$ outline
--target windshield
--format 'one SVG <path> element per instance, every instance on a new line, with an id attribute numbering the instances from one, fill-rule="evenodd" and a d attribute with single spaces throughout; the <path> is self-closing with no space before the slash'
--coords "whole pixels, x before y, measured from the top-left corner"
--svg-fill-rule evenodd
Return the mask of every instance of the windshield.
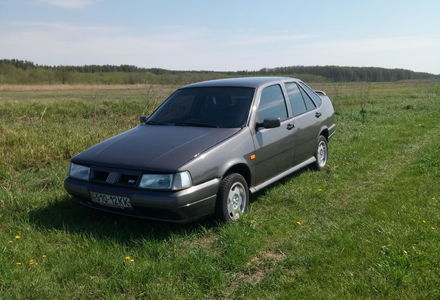
<path id="1" fill-rule="evenodd" d="M 186 126 L 217 127 L 222 128 L 236 128 L 243 127 L 246 123 L 254 92 L 254 88 L 232 87 L 205 87 L 201 88 L 186 88 L 178 90 L 167 99 L 152 115 L 148 120 L 147 124 Z"/>

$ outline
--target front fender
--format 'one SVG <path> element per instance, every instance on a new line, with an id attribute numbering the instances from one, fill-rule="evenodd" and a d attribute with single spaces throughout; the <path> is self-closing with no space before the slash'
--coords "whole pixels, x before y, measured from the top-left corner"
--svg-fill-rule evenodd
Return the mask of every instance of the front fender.
<path id="1" fill-rule="evenodd" d="M 249 128 L 246 127 L 235 135 L 220 143 L 208 150 L 200 154 L 192 160 L 180 168 L 182 171 L 187 170 L 191 173 L 193 184 L 198 184 L 216 178 L 220 178 L 233 166 L 237 164 L 246 164 L 253 175 L 252 161 L 250 160 L 250 156 L 254 151 L 254 145 Z"/>

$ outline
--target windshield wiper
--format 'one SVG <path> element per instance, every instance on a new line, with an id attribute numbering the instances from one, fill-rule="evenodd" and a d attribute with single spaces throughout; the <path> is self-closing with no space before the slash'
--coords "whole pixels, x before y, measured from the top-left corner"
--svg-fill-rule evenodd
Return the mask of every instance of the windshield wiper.
<path id="1" fill-rule="evenodd" d="M 204 127 L 219 128 L 219 126 L 206 123 L 188 122 L 182 122 L 174 124 L 177 126 L 187 126 Z"/>

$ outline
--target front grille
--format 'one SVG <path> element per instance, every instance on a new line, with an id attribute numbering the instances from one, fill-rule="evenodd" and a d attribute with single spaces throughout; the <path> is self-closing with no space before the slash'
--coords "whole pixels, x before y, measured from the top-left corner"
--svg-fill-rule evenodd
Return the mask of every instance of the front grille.
<path id="1" fill-rule="evenodd" d="M 141 172 L 139 171 L 124 170 L 118 169 L 112 169 L 97 167 L 91 167 L 91 181 L 95 183 L 110 185 L 118 186 L 131 187 L 135 187 L 137 186 L 141 176 Z"/>

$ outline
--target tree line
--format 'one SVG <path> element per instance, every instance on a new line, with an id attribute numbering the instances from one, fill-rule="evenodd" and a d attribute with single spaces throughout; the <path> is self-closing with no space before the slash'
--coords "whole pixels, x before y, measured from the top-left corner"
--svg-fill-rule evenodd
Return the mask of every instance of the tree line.
<path id="1" fill-rule="evenodd" d="M 372 67 L 315 66 L 295 66 L 272 68 L 266 68 L 256 71 L 217 72 L 213 71 L 179 71 L 156 68 L 143 68 L 131 65 L 95 65 L 73 66 L 55 66 L 39 65 L 29 61 L 14 59 L 1 59 L 0 64 L 0 84 L 140 84 L 182 84 L 197 81 L 222 78 L 246 76 L 284 76 L 297 77 L 310 82 L 338 82 L 361 81 L 370 81 L 374 82 L 419 79 L 440 79 L 440 75 L 413 71 L 404 69 L 391 69 Z"/>
<path id="2" fill-rule="evenodd" d="M 292 66 L 288 67 L 283 67 L 268 69 L 261 69 L 258 73 L 271 75 L 272 74 L 312 74 L 322 76 L 332 81 L 337 82 L 364 81 L 376 82 L 405 80 L 418 79 L 440 79 L 440 76 L 423 72 L 416 72 L 405 69 L 391 69 L 375 67 L 356 67 L 334 66 Z"/>

